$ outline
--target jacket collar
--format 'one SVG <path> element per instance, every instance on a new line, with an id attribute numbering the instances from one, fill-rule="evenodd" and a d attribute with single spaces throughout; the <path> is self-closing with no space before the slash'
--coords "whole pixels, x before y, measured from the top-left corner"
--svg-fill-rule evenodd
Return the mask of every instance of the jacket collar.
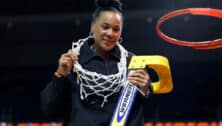
<path id="1" fill-rule="evenodd" d="M 84 64 L 88 62 L 92 59 L 98 57 L 100 58 L 100 56 L 99 56 L 92 50 L 91 50 L 90 46 L 94 43 L 94 39 L 92 38 L 90 38 L 86 40 L 82 46 L 80 50 L 80 54 L 79 61 L 81 64 Z M 118 47 L 116 45 L 110 53 L 109 59 L 111 58 L 116 60 L 119 61 L 120 61 L 121 56 L 120 55 L 120 51 Z"/>

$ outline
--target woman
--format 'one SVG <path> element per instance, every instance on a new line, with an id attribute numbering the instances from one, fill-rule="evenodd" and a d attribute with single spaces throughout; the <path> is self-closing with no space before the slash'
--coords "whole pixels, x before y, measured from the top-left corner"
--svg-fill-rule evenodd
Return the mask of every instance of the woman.
<path id="1" fill-rule="evenodd" d="M 150 85 L 149 80 L 149 76 L 147 72 L 143 70 L 136 70 L 126 78 L 127 68 L 130 58 L 133 54 L 126 50 L 119 44 L 123 23 L 123 17 L 121 11 L 121 3 L 117 0 L 96 0 L 97 9 L 94 11 L 91 27 L 91 36 L 85 39 L 80 40 L 76 46 L 70 51 L 61 55 L 58 64 L 58 68 L 51 80 L 46 87 L 41 93 L 42 106 L 45 113 L 54 120 L 59 119 L 65 120 L 69 126 L 109 126 L 121 90 L 127 80 L 137 86 L 144 94 L 148 94 Z M 135 100 L 126 126 L 143 126 L 143 114 L 141 101 L 144 100 L 142 95 L 138 94 Z"/>

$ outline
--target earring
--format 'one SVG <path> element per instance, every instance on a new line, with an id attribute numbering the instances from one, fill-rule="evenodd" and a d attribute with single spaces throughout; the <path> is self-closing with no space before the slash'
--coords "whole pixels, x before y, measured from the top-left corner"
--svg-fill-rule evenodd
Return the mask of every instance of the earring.
<path id="1" fill-rule="evenodd" d="M 90 32 L 89 36 L 92 37 L 93 36 L 93 32 Z"/>
<path id="2" fill-rule="evenodd" d="M 122 43 L 122 37 L 120 37 L 118 41 L 121 45 Z"/>

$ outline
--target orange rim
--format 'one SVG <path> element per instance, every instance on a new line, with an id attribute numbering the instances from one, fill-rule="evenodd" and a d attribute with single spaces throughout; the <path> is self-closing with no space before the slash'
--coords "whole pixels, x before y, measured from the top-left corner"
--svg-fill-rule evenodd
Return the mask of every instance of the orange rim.
<path id="1" fill-rule="evenodd" d="M 187 14 L 197 15 L 210 16 L 218 18 L 222 18 L 222 10 L 215 9 L 209 8 L 186 8 L 188 9 L 183 9 L 174 11 L 167 14 L 160 18 L 157 23 L 156 28 L 157 33 L 159 37 L 168 42 L 176 45 L 183 46 L 191 47 L 195 49 L 202 50 L 212 49 L 221 48 L 222 46 L 222 38 L 216 39 L 217 40 L 205 41 L 200 41 L 196 42 L 192 41 L 186 41 L 180 40 L 170 37 L 166 35 L 162 32 L 161 32 L 160 28 L 161 24 L 165 22 L 166 20 L 170 20 L 169 19 L 180 15 Z"/>

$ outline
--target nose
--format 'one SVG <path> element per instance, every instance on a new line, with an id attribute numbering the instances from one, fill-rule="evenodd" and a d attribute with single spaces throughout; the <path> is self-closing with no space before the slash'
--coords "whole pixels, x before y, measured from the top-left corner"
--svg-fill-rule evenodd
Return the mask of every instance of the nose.
<path id="1" fill-rule="evenodd" d="M 107 36 L 112 37 L 113 35 L 113 30 L 112 29 L 108 29 L 106 33 Z"/>

